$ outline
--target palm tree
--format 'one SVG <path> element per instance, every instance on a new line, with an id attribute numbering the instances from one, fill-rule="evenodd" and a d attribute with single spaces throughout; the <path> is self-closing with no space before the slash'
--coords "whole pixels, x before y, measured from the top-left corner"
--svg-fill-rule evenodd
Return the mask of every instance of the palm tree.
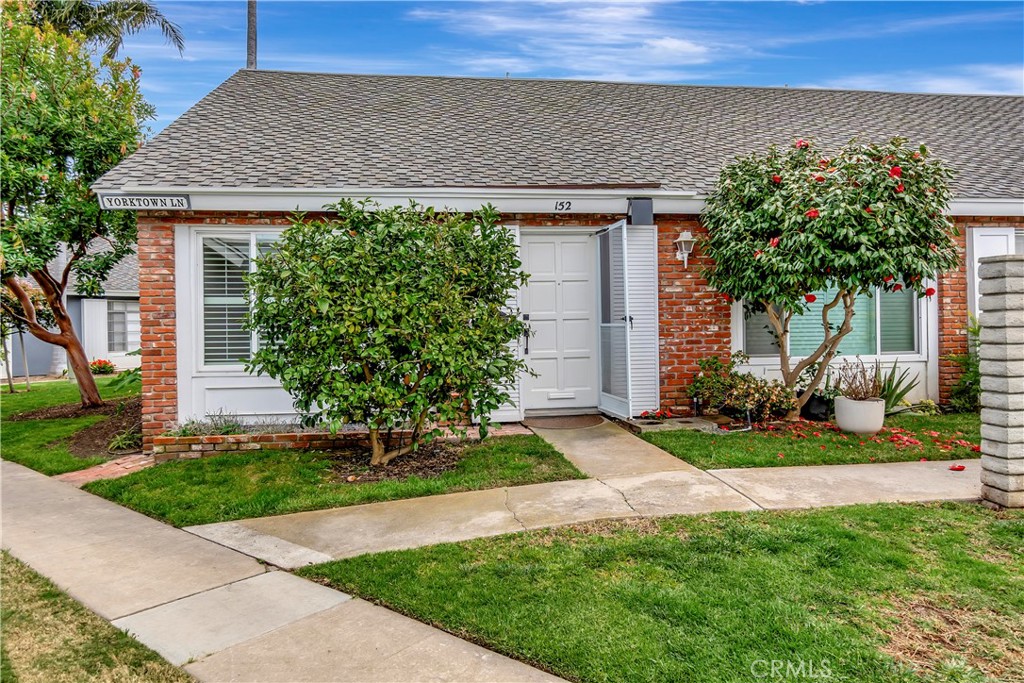
<path id="1" fill-rule="evenodd" d="M 173 44 L 180 52 L 184 50 L 184 36 L 179 26 L 168 20 L 151 0 L 109 0 L 102 2 L 95 0 L 37 0 L 33 12 L 36 24 L 48 23 L 63 33 L 81 32 L 90 41 L 94 41 L 106 45 L 105 54 L 113 58 L 122 46 L 124 37 L 151 27 L 158 27 L 169 43 Z"/>

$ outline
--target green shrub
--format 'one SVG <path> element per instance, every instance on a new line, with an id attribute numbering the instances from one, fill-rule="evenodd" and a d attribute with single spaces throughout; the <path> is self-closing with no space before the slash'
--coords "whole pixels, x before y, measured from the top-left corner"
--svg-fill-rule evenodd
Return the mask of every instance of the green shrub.
<path id="1" fill-rule="evenodd" d="M 749 416 L 752 421 L 763 421 L 784 416 L 794 407 L 795 401 L 792 391 L 776 380 L 766 380 L 750 374 L 736 371 L 736 366 L 749 360 L 748 355 L 736 352 L 726 362 L 716 357 L 703 359 L 697 363 L 700 369 L 688 389 L 691 398 L 698 398 L 705 409 L 719 412 L 726 415 L 743 418 Z"/>
<path id="2" fill-rule="evenodd" d="M 981 380 L 979 351 L 981 327 L 976 317 L 971 314 L 967 328 L 968 336 L 968 353 L 947 355 L 946 359 L 955 362 L 961 368 L 961 373 L 951 392 L 949 405 L 952 411 L 959 413 L 979 412 L 980 408 Z"/>

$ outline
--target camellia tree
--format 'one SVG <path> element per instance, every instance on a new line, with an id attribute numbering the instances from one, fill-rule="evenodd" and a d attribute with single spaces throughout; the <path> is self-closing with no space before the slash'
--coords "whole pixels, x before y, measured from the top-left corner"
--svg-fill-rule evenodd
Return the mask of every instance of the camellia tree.
<path id="1" fill-rule="evenodd" d="M 3 123 L 0 133 L 0 277 L 20 308 L 3 311 L 15 317 L 35 338 L 64 348 L 77 379 L 83 405 L 88 407 L 102 404 L 85 352 L 66 309 L 64 295 L 73 274 L 77 291 L 86 296 L 101 296 L 103 283 L 113 266 L 134 249 L 137 229 L 133 213 L 124 211 L 102 212 L 89 185 L 142 143 L 142 123 L 153 115 L 139 91 L 139 70 L 128 60 L 97 59 L 77 35 L 67 35 L 46 25 L 32 26 L 31 3 L 4 3 L 0 31 L 4 52 L 0 83 L 0 104 Z M 52 327 L 45 324 L 24 282 L 34 281 L 52 315 Z"/>
<path id="2" fill-rule="evenodd" d="M 509 399 L 508 388 L 525 366 L 511 344 L 527 331 L 523 322 L 507 307 L 509 296 L 525 282 L 514 237 L 498 223 L 498 213 L 488 206 L 468 216 L 415 206 L 388 209 L 374 204 L 343 201 L 330 208 L 331 217 L 315 221 L 298 214 L 271 251 L 259 259 L 249 282 L 253 304 L 249 324 L 261 340 L 249 368 L 277 379 L 293 397 L 295 407 L 310 422 L 325 423 L 335 432 L 345 423 L 365 423 L 369 431 L 373 465 L 383 465 L 439 434 L 438 422 L 457 424 L 472 417 L 480 422 L 481 435 L 486 435 L 489 414 Z M 409 439 L 392 439 L 395 430 L 411 430 Z"/>
<path id="3" fill-rule="evenodd" d="M 853 328 L 855 298 L 876 292 L 911 290 L 924 297 L 936 294 L 926 281 L 958 265 L 954 225 L 945 212 L 951 197 L 951 170 L 931 156 L 926 146 L 913 147 L 900 137 L 883 144 L 850 143 L 833 153 L 820 152 L 809 141 L 799 140 L 789 149 L 770 148 L 766 154 L 747 155 L 724 167 L 701 219 L 709 232 L 701 247 L 712 263 L 705 271 L 706 280 L 729 300 L 743 301 L 747 316 L 764 311 L 777 342 L 783 382 L 794 393 L 799 377 L 810 368 L 817 370 L 787 418 L 796 419 L 801 408 L 821 382 L 842 340 Z M 820 292 L 835 292 L 821 307 L 822 343 L 804 358 L 791 358 L 789 351 L 790 324 L 795 316 L 805 314 Z"/>

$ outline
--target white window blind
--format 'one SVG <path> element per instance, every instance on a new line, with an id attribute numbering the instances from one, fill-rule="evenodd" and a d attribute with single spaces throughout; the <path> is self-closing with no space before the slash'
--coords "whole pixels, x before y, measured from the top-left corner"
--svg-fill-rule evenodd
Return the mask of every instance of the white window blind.
<path id="1" fill-rule="evenodd" d="M 204 365 L 240 365 L 248 360 L 257 341 L 244 327 L 249 310 L 245 277 L 255 267 L 254 258 L 270 253 L 280 235 L 272 233 L 263 234 L 246 233 L 230 236 L 202 236 L 202 337 Z"/>
<path id="2" fill-rule="evenodd" d="M 854 304 L 853 330 L 840 342 L 839 353 L 847 355 L 874 355 L 918 352 L 917 297 L 911 291 L 879 292 L 872 297 L 860 295 Z M 836 289 L 815 293 L 816 301 L 809 305 L 804 315 L 794 317 L 790 324 L 790 353 L 797 357 L 807 356 L 817 349 L 824 337 L 821 319 L 822 308 L 836 296 Z M 778 353 L 776 340 L 765 313 L 757 313 L 746 319 L 744 327 L 744 351 L 751 356 L 772 356 Z M 829 312 L 829 323 L 836 328 L 842 323 L 844 312 L 841 303 Z"/>
<path id="3" fill-rule="evenodd" d="M 244 277 L 248 274 L 250 265 L 250 237 L 246 235 L 237 237 L 204 237 L 202 241 L 203 263 L 202 271 L 203 285 L 203 336 L 204 362 L 208 365 L 244 363 L 251 353 L 251 334 L 243 328 L 248 309 Z"/>
<path id="4" fill-rule="evenodd" d="M 139 305 L 138 301 L 114 300 L 107 300 L 107 347 L 109 353 L 123 353 L 140 348 L 140 324 Z"/>

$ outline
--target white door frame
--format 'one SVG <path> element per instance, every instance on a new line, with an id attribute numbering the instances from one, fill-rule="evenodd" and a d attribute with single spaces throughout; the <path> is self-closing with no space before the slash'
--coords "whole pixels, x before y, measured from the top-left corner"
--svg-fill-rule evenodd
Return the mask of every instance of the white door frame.
<path id="1" fill-rule="evenodd" d="M 621 230 L 620 236 L 622 253 L 622 294 L 623 314 L 621 326 L 623 330 L 625 346 L 624 380 L 625 396 L 618 396 L 604 392 L 604 370 L 603 344 L 601 340 L 602 324 L 600 307 L 597 315 L 599 358 L 598 370 L 599 378 L 599 409 L 603 412 L 618 418 L 627 419 L 632 418 L 632 365 L 630 335 L 632 324 L 629 307 L 628 253 L 627 238 L 627 221 L 623 219 L 600 229 L 598 233 Z M 599 306 L 604 306 L 600 298 L 603 274 L 600 254 L 600 242 L 598 242 L 598 290 Z M 609 327 L 618 324 L 615 322 L 608 322 Z"/>

